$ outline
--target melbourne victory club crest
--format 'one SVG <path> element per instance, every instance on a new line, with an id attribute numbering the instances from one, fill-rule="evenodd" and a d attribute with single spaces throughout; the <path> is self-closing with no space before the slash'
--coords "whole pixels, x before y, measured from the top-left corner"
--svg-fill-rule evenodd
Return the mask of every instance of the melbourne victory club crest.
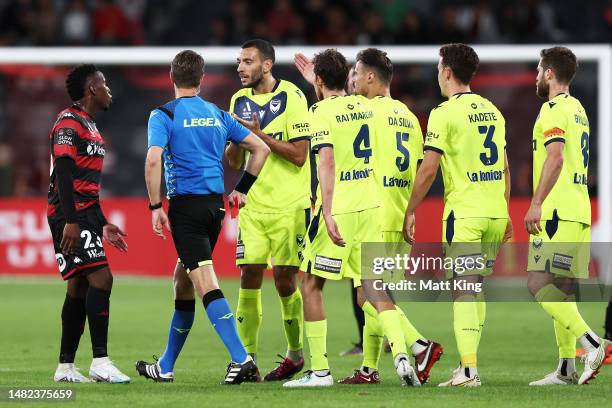
<path id="1" fill-rule="evenodd" d="M 271 111 L 273 114 L 277 114 L 281 106 L 281 101 L 278 99 L 272 99 L 270 103 L 270 107 Z"/>

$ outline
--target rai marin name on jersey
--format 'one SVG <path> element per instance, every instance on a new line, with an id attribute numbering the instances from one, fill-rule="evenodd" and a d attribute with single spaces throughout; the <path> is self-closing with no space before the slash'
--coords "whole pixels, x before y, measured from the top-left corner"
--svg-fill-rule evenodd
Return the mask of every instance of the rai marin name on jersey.
<path id="1" fill-rule="evenodd" d="M 372 104 L 368 99 L 362 96 L 352 95 L 350 96 L 333 96 L 320 101 L 312 106 L 310 124 L 312 137 L 311 142 L 313 153 L 324 147 L 329 146 L 334 148 L 335 174 L 335 183 L 332 210 L 332 215 L 355 212 L 379 206 L 378 191 L 373 173 L 372 146 L 372 136 L 376 126 Z M 317 206 L 321 203 L 319 190 L 317 194 L 318 199 Z"/>

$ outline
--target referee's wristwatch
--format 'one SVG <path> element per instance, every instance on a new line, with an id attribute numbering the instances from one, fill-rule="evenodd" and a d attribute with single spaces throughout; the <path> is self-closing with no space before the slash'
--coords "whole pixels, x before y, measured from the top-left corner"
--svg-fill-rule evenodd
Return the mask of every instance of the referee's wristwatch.
<path id="1" fill-rule="evenodd" d="M 162 208 L 162 202 L 158 202 L 160 203 L 152 204 L 148 203 L 150 204 L 148 206 L 151 211 L 161 208 Z"/>

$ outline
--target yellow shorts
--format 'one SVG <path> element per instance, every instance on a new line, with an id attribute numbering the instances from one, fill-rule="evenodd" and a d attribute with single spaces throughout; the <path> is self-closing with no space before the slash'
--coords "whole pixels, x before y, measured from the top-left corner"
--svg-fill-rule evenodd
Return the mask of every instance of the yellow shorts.
<path id="1" fill-rule="evenodd" d="M 474 275 L 486 276 L 491 274 L 508 222 L 508 218 L 469 218 L 455 219 L 452 212 L 443 223 L 443 252 L 445 259 L 451 258 L 454 267 L 445 269 L 447 279 L 457 276 Z"/>
<path id="2" fill-rule="evenodd" d="M 554 212 L 552 220 L 541 220 L 542 231 L 539 235 L 530 235 L 530 243 L 527 270 L 531 272 L 548 272 L 559 276 L 582 279 L 588 278 L 589 273 L 588 269 L 590 260 L 590 225 L 577 222 L 560 220 Z"/>
<path id="3" fill-rule="evenodd" d="M 329 237 L 320 207 L 309 227 L 301 270 L 330 280 L 351 279 L 360 282 L 361 270 L 361 242 L 380 242 L 381 238 L 379 208 L 374 208 L 351 213 L 333 215 L 340 233 L 347 245 L 343 247 L 335 245 Z"/>
<path id="4" fill-rule="evenodd" d="M 278 266 L 300 266 L 306 229 L 310 221 L 310 208 L 293 212 L 273 213 L 263 213 L 252 211 L 245 208 L 240 211 L 239 216 L 236 252 L 236 265 L 255 264 L 262 264 Z"/>

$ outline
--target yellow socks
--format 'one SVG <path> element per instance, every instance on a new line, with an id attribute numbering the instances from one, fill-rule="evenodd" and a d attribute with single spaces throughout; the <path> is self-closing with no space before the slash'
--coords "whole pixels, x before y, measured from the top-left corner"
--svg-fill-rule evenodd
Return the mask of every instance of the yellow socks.
<path id="1" fill-rule="evenodd" d="M 398 311 L 400 318 L 400 322 L 406 344 L 409 347 L 416 343 L 419 339 L 424 339 L 423 337 L 412 324 L 406 316 L 402 309 L 396 305 L 396 310 Z"/>
<path id="2" fill-rule="evenodd" d="M 381 327 L 389 342 L 394 357 L 401 353 L 407 354 L 406 342 L 404 338 L 404 334 L 401 327 L 401 319 L 400 315 L 396 309 L 391 310 L 386 310 L 378 314 L 378 320 Z"/>
<path id="3" fill-rule="evenodd" d="M 536 299 L 547 313 L 563 328 L 567 329 L 574 337 L 579 338 L 589 331 L 589 327 L 583 319 L 578 310 L 575 302 L 565 301 L 566 295 L 553 284 L 548 284 L 539 290 L 535 296 Z"/>
<path id="4" fill-rule="evenodd" d="M 362 366 L 377 370 L 382 347 L 383 335 L 383 330 L 379 323 L 377 318 L 365 312 L 365 323 L 363 333 L 363 361 Z"/>
<path id="5" fill-rule="evenodd" d="M 327 356 L 326 346 L 327 324 L 327 320 L 322 320 L 318 321 L 304 321 L 305 332 L 309 346 L 311 364 L 311 368 L 313 371 L 324 370 L 329 370 L 329 364 Z"/>
<path id="6" fill-rule="evenodd" d="M 239 291 L 238 305 L 236 309 L 236 318 L 238 333 L 247 353 L 252 354 L 257 353 L 259 329 L 261 325 L 262 317 L 261 289 L 244 289 L 240 288 Z"/>
<path id="7" fill-rule="evenodd" d="M 287 341 L 289 351 L 300 351 L 303 347 L 303 327 L 304 323 L 303 312 L 303 302 L 300 290 L 296 290 L 294 293 L 286 297 L 280 297 L 281 305 L 281 313 L 283 321 L 285 334 Z"/>
<path id="8" fill-rule="evenodd" d="M 479 327 L 477 347 L 479 346 L 480 340 L 482 336 L 485 321 L 486 317 L 486 303 L 482 291 L 476 297 L 476 305 L 479 323 Z"/>
<path id="9" fill-rule="evenodd" d="M 453 305 L 454 319 L 454 330 L 462 367 L 474 368 L 477 364 L 477 353 L 480 336 L 480 324 L 477 303 L 473 296 L 463 296 L 454 301 Z"/>

